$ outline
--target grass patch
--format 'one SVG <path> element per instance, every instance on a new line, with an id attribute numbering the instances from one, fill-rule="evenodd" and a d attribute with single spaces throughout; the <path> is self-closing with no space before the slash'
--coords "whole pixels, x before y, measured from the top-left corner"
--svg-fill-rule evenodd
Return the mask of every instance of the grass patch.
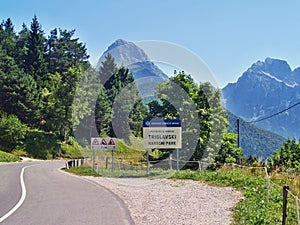
<path id="1" fill-rule="evenodd" d="M 93 169 L 88 165 L 82 165 L 84 166 L 76 167 L 72 167 L 68 169 L 65 169 L 66 172 L 69 172 L 79 176 L 100 176 L 99 174 L 95 173 Z"/>
<path id="2" fill-rule="evenodd" d="M 0 162 L 14 162 L 19 161 L 19 157 L 14 155 L 13 154 L 2 151 L 0 151 Z"/>
<path id="3" fill-rule="evenodd" d="M 238 203 L 234 210 L 234 220 L 233 224 L 258 224 L 262 225 L 267 224 L 273 225 L 277 224 L 281 224 L 282 212 L 282 189 L 276 186 L 271 186 L 269 201 L 267 199 L 267 184 L 266 179 L 258 175 L 254 176 L 240 169 L 224 169 L 226 170 L 210 171 L 192 171 L 188 170 L 176 172 L 172 178 L 177 179 L 191 179 L 197 181 L 204 181 L 210 184 L 221 186 L 231 186 L 242 192 L 245 198 L 245 199 Z M 297 217 L 294 198 L 289 195 L 288 203 L 287 224 L 297 224 Z"/>
<path id="4" fill-rule="evenodd" d="M 166 178 L 171 177 L 174 172 L 175 171 L 165 170 L 152 170 L 147 174 L 146 170 L 125 170 L 113 169 L 115 170 L 109 169 L 99 169 L 99 175 L 102 176 L 107 177 L 126 178 L 141 178 L 143 177 L 151 179 L 160 178 Z"/>
<path id="5" fill-rule="evenodd" d="M 90 165 L 87 164 L 79 167 L 72 167 L 69 169 L 65 169 L 66 172 L 68 172 L 81 176 L 101 176 L 105 177 L 126 178 L 135 178 L 146 177 L 150 179 L 157 178 L 164 178 L 171 177 L 174 172 L 175 171 L 169 170 L 151 170 L 147 175 L 146 170 L 135 170 L 107 169 L 99 168 L 98 173 L 96 173 Z"/>

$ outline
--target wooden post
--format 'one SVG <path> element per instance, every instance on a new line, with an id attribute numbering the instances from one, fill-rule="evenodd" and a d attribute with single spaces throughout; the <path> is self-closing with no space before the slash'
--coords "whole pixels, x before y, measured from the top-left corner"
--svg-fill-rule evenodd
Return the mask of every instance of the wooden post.
<path id="1" fill-rule="evenodd" d="M 106 157 L 106 161 L 105 168 L 108 169 L 108 157 Z"/>
<path id="2" fill-rule="evenodd" d="M 288 194 L 289 186 L 283 186 L 283 200 L 282 215 L 282 225 L 286 225 L 286 221 L 287 215 L 286 211 L 287 209 L 287 198 Z"/>

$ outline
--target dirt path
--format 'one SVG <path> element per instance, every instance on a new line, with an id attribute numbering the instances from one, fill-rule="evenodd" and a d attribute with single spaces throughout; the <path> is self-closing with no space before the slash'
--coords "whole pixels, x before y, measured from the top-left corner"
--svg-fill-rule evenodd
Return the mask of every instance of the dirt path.
<path id="1" fill-rule="evenodd" d="M 122 198 L 127 205 L 131 213 L 133 219 L 137 225 L 207 225 L 220 225 L 231 224 L 232 209 L 242 198 L 242 194 L 231 187 L 213 187 L 202 183 L 189 180 L 180 180 L 156 179 L 152 180 L 141 178 L 128 178 L 124 179 L 96 177 L 87 177 L 92 180 L 111 190 Z"/>

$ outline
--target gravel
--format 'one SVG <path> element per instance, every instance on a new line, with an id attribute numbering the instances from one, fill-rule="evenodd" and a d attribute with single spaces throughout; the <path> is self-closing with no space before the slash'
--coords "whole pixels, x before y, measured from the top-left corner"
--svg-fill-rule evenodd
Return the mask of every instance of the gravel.
<path id="1" fill-rule="evenodd" d="M 230 224 L 232 215 L 232 209 L 243 197 L 241 193 L 230 187 L 215 187 L 199 182 L 188 180 L 155 179 L 137 178 L 115 178 L 93 177 L 86 178 L 96 182 L 109 189 L 120 197 L 126 204 L 136 225 L 221 225 Z"/>

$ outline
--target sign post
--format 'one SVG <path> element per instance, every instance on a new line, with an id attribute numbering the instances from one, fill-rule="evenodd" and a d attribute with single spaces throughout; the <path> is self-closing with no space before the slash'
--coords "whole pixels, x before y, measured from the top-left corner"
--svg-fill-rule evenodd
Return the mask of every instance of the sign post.
<path id="1" fill-rule="evenodd" d="M 146 155 L 148 161 L 148 153 L 148 149 L 174 149 L 178 150 L 182 146 L 181 133 L 181 120 L 164 120 L 155 119 L 151 120 L 143 120 L 143 138 L 144 146 L 147 150 Z M 176 168 L 179 169 L 179 154 L 177 151 L 176 156 L 177 160 L 177 164 Z M 172 169 L 172 152 L 170 151 L 169 160 L 170 158 L 170 169 Z M 147 172 L 149 169 L 149 163 L 147 160 Z"/>
<path id="2" fill-rule="evenodd" d="M 114 169 L 114 151 L 116 148 L 116 138 L 106 138 L 96 137 L 92 137 L 91 140 L 91 148 L 93 152 L 93 168 L 95 171 L 95 151 L 98 150 L 111 150 L 112 152 L 112 169 Z"/>
<path id="3" fill-rule="evenodd" d="M 172 152 L 170 149 L 169 154 L 169 162 L 170 170 L 174 169 L 172 167 Z"/>
<path id="4" fill-rule="evenodd" d="M 112 170 L 114 170 L 114 150 L 112 150 Z"/>
<path id="5" fill-rule="evenodd" d="M 150 150 L 146 149 L 146 170 L 147 176 L 149 173 L 149 151 Z"/>
<path id="6" fill-rule="evenodd" d="M 176 169 L 178 172 L 179 168 L 179 150 L 180 149 L 176 148 Z"/>

